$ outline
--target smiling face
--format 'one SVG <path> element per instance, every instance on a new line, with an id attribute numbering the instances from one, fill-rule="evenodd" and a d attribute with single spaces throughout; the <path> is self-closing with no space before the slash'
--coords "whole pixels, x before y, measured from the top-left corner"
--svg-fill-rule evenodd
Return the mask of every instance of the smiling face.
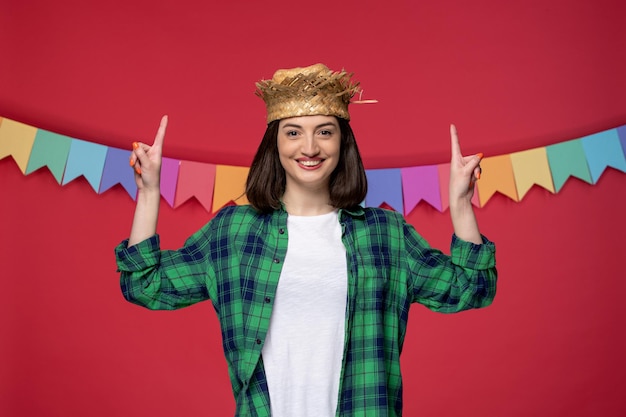
<path id="1" fill-rule="evenodd" d="M 334 116 L 315 115 L 289 118 L 280 120 L 277 137 L 278 155 L 286 176 L 285 192 L 290 193 L 296 191 L 312 191 L 328 193 L 329 181 L 331 175 L 339 161 L 340 153 L 341 133 L 338 121 Z"/>

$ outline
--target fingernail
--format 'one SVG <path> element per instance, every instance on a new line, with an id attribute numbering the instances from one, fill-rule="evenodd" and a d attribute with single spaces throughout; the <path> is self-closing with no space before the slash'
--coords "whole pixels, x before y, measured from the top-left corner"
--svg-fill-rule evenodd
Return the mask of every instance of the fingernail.
<path id="1" fill-rule="evenodd" d="M 133 166 L 134 168 L 135 162 L 134 158 L 130 158 L 129 160 L 129 164 L 132 168 Z"/>
<path id="2" fill-rule="evenodd" d="M 136 173 L 140 175 L 141 175 L 141 169 L 138 167 L 136 167 L 135 170 Z"/>
<path id="3" fill-rule="evenodd" d="M 472 181 L 470 181 L 469 185 L 469 189 L 472 189 L 474 186 L 474 182 Z"/>
<path id="4" fill-rule="evenodd" d="M 480 153 L 475 154 L 480 158 L 478 159 L 482 159 L 484 155 L 481 151 Z"/>
<path id="5" fill-rule="evenodd" d="M 476 178 L 479 179 L 481 178 L 481 172 L 480 171 L 476 174 Z"/>
<path id="6" fill-rule="evenodd" d="M 132 145 L 133 149 L 137 149 L 139 146 L 138 142 L 133 142 Z"/>

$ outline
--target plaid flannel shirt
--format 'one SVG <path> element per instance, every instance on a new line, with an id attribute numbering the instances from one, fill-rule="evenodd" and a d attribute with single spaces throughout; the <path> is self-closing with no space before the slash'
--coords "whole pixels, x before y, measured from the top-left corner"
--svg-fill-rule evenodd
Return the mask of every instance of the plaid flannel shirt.
<path id="1" fill-rule="evenodd" d="M 348 266 L 348 293 L 344 347 L 337 416 L 400 416 L 402 412 L 402 383 L 400 369 L 400 356 L 405 335 L 410 304 L 416 301 L 435 311 L 447 313 L 487 306 L 493 301 L 496 289 L 495 246 L 483 236 L 483 244 L 479 245 L 463 241 L 453 235 L 450 256 L 432 248 L 399 213 L 376 208 L 339 211 Z M 205 226 L 190 237 L 181 249 L 160 251 L 158 234 L 128 249 L 126 240 L 116 248 L 117 263 L 120 271 L 122 292 L 129 301 L 151 309 L 177 309 L 205 300 L 211 300 L 219 318 L 224 350 L 236 404 L 236 416 L 270 416 L 269 396 L 261 353 L 270 322 L 273 301 L 287 248 L 287 213 L 281 209 L 269 214 L 259 214 L 249 206 L 231 206 L 223 209 Z"/>

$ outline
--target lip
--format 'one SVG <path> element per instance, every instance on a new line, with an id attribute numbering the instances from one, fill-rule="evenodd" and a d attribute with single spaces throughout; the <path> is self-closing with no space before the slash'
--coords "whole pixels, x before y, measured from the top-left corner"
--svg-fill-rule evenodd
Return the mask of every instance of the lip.
<path id="1" fill-rule="evenodd" d="M 296 161 L 301 169 L 308 170 L 316 170 L 323 166 L 324 160 L 325 159 L 319 158 L 298 158 L 300 159 L 296 159 Z M 301 162 L 309 162 L 307 161 L 314 162 L 319 162 L 318 164 L 309 166 L 305 165 Z"/>

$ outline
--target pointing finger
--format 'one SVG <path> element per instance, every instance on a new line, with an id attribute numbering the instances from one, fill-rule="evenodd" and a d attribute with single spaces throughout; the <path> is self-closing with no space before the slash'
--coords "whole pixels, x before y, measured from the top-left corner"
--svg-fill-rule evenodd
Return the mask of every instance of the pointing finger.
<path id="1" fill-rule="evenodd" d="M 154 141 L 153 146 L 162 147 L 165 135 L 168 122 L 168 116 L 164 115 L 162 118 Z"/>
<path id="2" fill-rule="evenodd" d="M 451 143 L 451 148 L 452 156 L 453 158 L 457 157 L 461 155 L 461 152 L 459 143 L 457 130 L 455 125 L 451 123 L 450 127 Z"/>

